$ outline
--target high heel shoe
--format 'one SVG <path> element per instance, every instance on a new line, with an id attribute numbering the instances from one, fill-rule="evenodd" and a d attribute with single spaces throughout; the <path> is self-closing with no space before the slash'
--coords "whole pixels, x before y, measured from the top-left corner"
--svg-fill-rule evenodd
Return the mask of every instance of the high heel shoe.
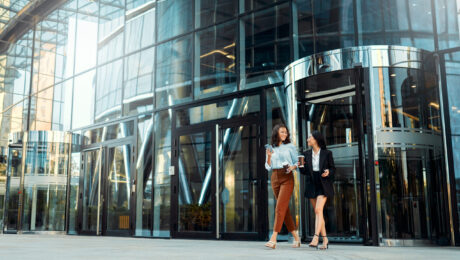
<path id="1" fill-rule="evenodd" d="M 309 245 L 309 247 L 316 248 L 318 250 L 319 239 L 319 235 L 318 234 L 314 234 L 314 235 L 313 240 L 316 235 L 317 238 L 318 236 L 318 240 L 315 246 L 313 243 L 312 245 L 313 241 L 312 239 L 312 241 Z"/>
<path id="2" fill-rule="evenodd" d="M 294 240 L 292 247 L 292 248 L 296 248 L 300 247 L 301 243 L 301 241 Z"/>
<path id="3" fill-rule="evenodd" d="M 276 242 L 269 241 L 264 245 L 267 247 L 274 249 L 276 249 Z"/>
<path id="4" fill-rule="evenodd" d="M 329 242 L 327 237 L 326 236 L 322 236 L 323 238 L 323 244 L 320 248 L 320 250 L 327 250 L 329 246 Z"/>

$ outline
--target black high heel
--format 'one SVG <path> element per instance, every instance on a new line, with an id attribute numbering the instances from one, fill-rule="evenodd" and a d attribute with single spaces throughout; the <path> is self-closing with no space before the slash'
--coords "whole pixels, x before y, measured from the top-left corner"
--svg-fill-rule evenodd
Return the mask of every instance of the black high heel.
<path id="1" fill-rule="evenodd" d="M 329 246 L 329 239 L 328 241 L 327 236 L 322 236 L 323 240 L 323 244 L 320 248 L 320 250 L 327 250 Z M 327 243 L 324 247 L 324 239 L 327 239 Z"/>
<path id="2" fill-rule="evenodd" d="M 311 243 L 310 242 L 309 247 L 316 248 L 318 250 L 319 239 L 319 235 L 318 234 L 314 234 L 314 235 L 313 239 L 316 235 L 318 237 L 318 241 L 316 245 L 314 245 Z"/>

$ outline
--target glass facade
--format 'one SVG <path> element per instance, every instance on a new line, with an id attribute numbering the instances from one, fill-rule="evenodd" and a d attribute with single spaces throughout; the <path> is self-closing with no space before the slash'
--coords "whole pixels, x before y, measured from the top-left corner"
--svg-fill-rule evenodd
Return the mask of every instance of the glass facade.
<path id="1" fill-rule="evenodd" d="M 275 202 L 267 173 L 257 161 L 263 161 L 263 144 L 268 142 L 273 125 L 291 120 L 290 108 L 299 106 L 297 117 L 299 136 L 306 135 L 309 129 L 324 129 L 331 138 L 328 143 L 336 152 L 342 173 L 336 186 L 354 200 L 343 201 L 338 196 L 328 210 L 331 224 L 328 228 L 336 236 L 366 240 L 365 236 L 372 232 L 359 218 L 368 214 L 371 203 L 359 204 L 365 198 L 363 178 L 369 175 L 369 166 L 358 166 L 358 129 L 354 123 L 359 109 L 356 96 L 343 101 L 351 106 L 344 108 L 333 102 L 316 106 L 310 117 L 305 116 L 315 105 L 302 103 L 308 98 L 302 94 L 291 100 L 284 86 L 286 66 L 300 58 L 337 49 L 373 45 L 394 45 L 417 48 L 433 53 L 436 61 L 422 69 L 383 65 L 370 70 L 363 82 L 372 88 L 374 143 L 379 175 L 375 182 L 381 186 L 377 226 L 383 239 L 430 239 L 453 229 L 459 238 L 460 200 L 460 153 L 456 144 L 460 143 L 460 93 L 458 89 L 460 65 L 459 1 L 455 0 L 186 0 L 69 0 L 53 7 L 53 11 L 27 26 L 14 40 L 0 39 L 0 216 L 4 231 L 65 231 L 70 234 L 84 233 L 163 237 L 200 236 L 207 232 L 225 238 L 265 239 L 272 230 Z M 11 134 L 32 131 L 50 131 L 71 132 L 80 136 L 62 146 L 53 141 L 27 146 L 11 143 Z M 307 238 L 312 224 L 302 207 L 301 185 L 297 184 L 291 205 L 292 214 Z M 23 19 L 21 10 L 29 1 L 16 1 L 1 9 L 0 29 L 15 29 L 9 19 Z M 310 78 L 311 91 L 327 90 L 330 80 L 339 82 L 330 89 L 348 87 L 355 77 Z M 415 140 L 409 146 L 378 140 L 379 135 L 394 139 L 410 136 Z M 192 214 L 200 214 L 200 221 L 189 222 Z M 301 137 L 295 145 L 305 148 Z M 322 121 L 320 111 L 329 111 Z M 437 146 L 424 140 L 427 135 Z M 340 156 L 348 148 L 350 156 Z M 449 217 L 456 218 L 449 228 Z M 452 185 L 448 194 L 445 185 Z"/>

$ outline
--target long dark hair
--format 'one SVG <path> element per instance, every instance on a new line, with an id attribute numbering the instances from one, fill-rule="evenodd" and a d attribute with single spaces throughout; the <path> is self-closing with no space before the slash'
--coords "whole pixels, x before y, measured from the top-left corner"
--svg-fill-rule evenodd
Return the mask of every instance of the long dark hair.
<path id="1" fill-rule="evenodd" d="M 316 130 L 312 132 L 311 135 L 316 141 L 319 147 L 324 150 L 328 148 L 326 148 L 326 143 L 324 138 L 322 134 L 318 131 Z"/>
<path id="2" fill-rule="evenodd" d="M 272 146 L 278 146 L 280 141 L 279 134 L 279 129 L 281 128 L 285 128 L 287 131 L 287 136 L 285 140 L 284 139 L 283 144 L 287 144 L 291 142 L 290 139 L 290 133 L 288 128 L 283 124 L 279 124 L 275 125 L 272 131 L 272 135 L 271 139 L 272 143 Z"/>

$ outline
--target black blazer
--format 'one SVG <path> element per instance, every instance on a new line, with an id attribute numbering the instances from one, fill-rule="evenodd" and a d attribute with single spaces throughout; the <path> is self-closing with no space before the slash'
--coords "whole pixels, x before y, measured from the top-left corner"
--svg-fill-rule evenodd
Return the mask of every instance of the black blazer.
<path id="1" fill-rule="evenodd" d="M 334 195 L 333 182 L 336 170 L 333 158 L 332 152 L 326 149 L 320 149 L 320 156 L 319 163 L 320 173 L 324 173 L 324 170 L 329 169 L 329 175 L 326 177 L 321 177 L 321 182 L 324 192 L 327 197 L 333 197 Z M 311 149 L 303 153 L 305 157 L 305 167 L 300 168 L 300 173 L 306 175 L 305 181 L 306 195 L 309 190 L 313 190 L 314 188 L 313 180 L 312 176 L 313 172 L 312 159 L 312 149 Z"/>

